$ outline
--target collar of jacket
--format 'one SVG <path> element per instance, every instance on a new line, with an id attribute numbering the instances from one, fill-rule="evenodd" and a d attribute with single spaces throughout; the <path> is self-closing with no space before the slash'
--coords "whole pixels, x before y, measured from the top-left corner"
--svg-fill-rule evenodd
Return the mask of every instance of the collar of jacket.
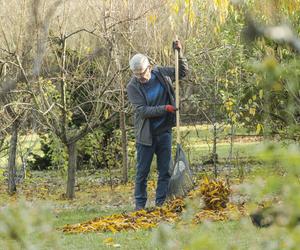
<path id="1" fill-rule="evenodd" d="M 172 86 L 168 86 L 171 84 L 169 83 L 168 83 L 160 71 L 158 66 L 154 66 L 154 68 L 153 68 L 151 73 L 155 74 L 155 75 L 159 80 L 162 83 L 166 85 L 167 85 L 167 89 L 170 89 L 168 88 Z M 133 83 L 139 87 L 139 89 L 142 85 L 135 76 L 133 79 Z"/>
<path id="2" fill-rule="evenodd" d="M 161 72 L 159 67 L 158 66 L 154 66 L 152 70 L 152 73 L 156 75 L 156 76 L 162 84 L 163 83 L 166 88 L 167 91 L 172 105 L 175 106 L 175 95 L 174 90 L 172 86 L 172 83 L 166 80 L 164 75 Z M 142 88 L 142 84 L 138 81 L 136 77 L 134 77 L 133 80 L 133 84 L 135 84 L 139 90 L 140 90 L 143 95 L 145 99 L 147 104 L 148 104 L 148 102 L 144 88 Z"/>

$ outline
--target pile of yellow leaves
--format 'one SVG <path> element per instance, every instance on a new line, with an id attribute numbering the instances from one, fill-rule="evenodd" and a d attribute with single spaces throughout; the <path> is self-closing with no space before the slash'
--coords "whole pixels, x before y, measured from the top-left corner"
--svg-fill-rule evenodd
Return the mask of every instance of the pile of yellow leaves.
<path id="1" fill-rule="evenodd" d="M 90 221 L 78 224 L 70 225 L 63 226 L 63 232 L 70 233 L 99 232 L 117 232 L 129 230 L 148 229 L 155 227 L 162 221 L 173 222 L 177 221 L 185 206 L 185 204 L 182 198 L 178 198 L 168 202 L 162 207 L 158 207 L 146 210 L 142 210 L 128 213 L 116 214 L 109 216 L 96 218 Z M 193 223 L 199 223 L 206 220 L 218 221 L 232 219 L 237 219 L 246 214 L 244 208 L 240 206 L 240 207 L 228 202 L 231 191 L 229 185 L 223 180 L 210 180 L 206 177 L 198 188 L 190 192 L 188 196 L 191 199 L 202 197 L 205 203 L 204 209 L 199 212 L 194 216 Z"/>
<path id="2" fill-rule="evenodd" d="M 205 177 L 204 181 L 200 184 L 200 192 L 205 203 L 206 208 L 212 210 L 221 210 L 222 208 L 226 208 L 227 204 L 229 201 L 229 196 L 231 192 L 229 185 L 225 180 L 219 179 L 211 179 L 211 180 L 206 177 Z"/>
<path id="3" fill-rule="evenodd" d="M 231 191 L 229 184 L 225 180 L 219 179 L 208 179 L 207 176 L 200 185 L 200 189 L 198 191 L 203 199 L 205 204 L 205 208 L 201 211 L 195 215 L 193 222 L 195 223 L 199 223 L 206 220 L 217 221 L 222 221 L 230 219 L 237 219 L 247 214 L 243 206 L 238 206 L 229 202 L 229 198 Z"/>
<path id="4" fill-rule="evenodd" d="M 204 209 L 195 215 L 195 216 L 193 220 L 194 223 L 200 223 L 204 221 L 219 221 L 232 220 L 236 220 L 247 214 L 243 206 L 238 206 L 234 204 L 230 203 L 225 206 L 227 207 L 219 210 Z"/>
<path id="5" fill-rule="evenodd" d="M 117 214 L 105 217 L 96 218 L 90 221 L 78 224 L 72 225 L 67 225 L 63 227 L 63 232 L 70 233 L 98 232 L 117 232 L 129 230 L 146 229 L 152 228 L 157 226 L 159 222 L 164 221 L 171 222 L 175 222 L 178 218 L 184 207 L 184 203 L 182 199 L 175 199 L 166 204 L 165 206 L 153 208 L 152 210 L 142 210 L 125 214 Z"/>

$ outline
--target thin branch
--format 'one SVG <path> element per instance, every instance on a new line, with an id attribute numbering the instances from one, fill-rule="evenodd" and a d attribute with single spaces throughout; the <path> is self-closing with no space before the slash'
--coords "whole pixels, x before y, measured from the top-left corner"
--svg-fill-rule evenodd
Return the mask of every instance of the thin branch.
<path id="1" fill-rule="evenodd" d="M 151 11 L 155 10 L 156 9 L 160 8 L 164 5 L 165 5 L 167 1 L 165 0 L 166 1 L 162 1 L 162 3 L 158 5 L 156 5 L 144 11 L 144 12 L 137 16 L 133 18 L 127 18 L 116 22 L 107 27 L 107 30 L 109 30 L 118 25 L 129 22 L 136 21 L 140 19 L 150 12 Z"/>
<path id="2" fill-rule="evenodd" d="M 92 30 L 91 31 L 86 29 L 87 28 L 84 28 L 77 30 L 69 34 L 64 36 L 63 39 L 65 40 L 76 34 L 81 32 L 85 32 L 93 35 L 99 38 L 101 38 L 100 36 L 94 33 L 96 30 L 96 28 Z"/>
<path id="3" fill-rule="evenodd" d="M 89 121 L 84 128 L 76 135 L 72 137 L 68 140 L 68 144 L 71 144 L 76 142 L 85 136 L 96 128 L 99 127 L 103 126 L 108 123 L 112 121 L 112 119 L 119 113 L 115 112 L 108 117 L 108 118 L 101 122 L 100 123 L 100 119 L 96 122 L 94 124 L 90 124 Z"/>
<path id="4" fill-rule="evenodd" d="M 49 109 L 44 112 L 43 115 L 44 116 L 49 112 L 50 112 L 55 105 L 55 103 L 51 103 L 53 104 L 49 107 Z"/>

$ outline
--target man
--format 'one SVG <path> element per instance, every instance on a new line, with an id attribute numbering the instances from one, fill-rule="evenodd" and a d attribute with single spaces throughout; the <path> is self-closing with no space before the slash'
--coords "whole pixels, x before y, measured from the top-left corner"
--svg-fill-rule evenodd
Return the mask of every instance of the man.
<path id="1" fill-rule="evenodd" d="M 135 54 L 129 62 L 133 75 L 127 87 L 127 91 L 128 97 L 134 108 L 135 116 L 135 120 L 134 124 L 135 128 L 137 159 L 137 165 L 135 185 L 135 200 L 136 210 L 144 209 L 147 201 L 147 179 L 154 154 L 157 156 L 157 161 L 158 179 L 156 193 L 156 198 L 155 202 L 156 206 L 161 206 L 164 202 L 166 198 L 170 177 L 169 168 L 171 160 L 172 128 L 175 124 L 175 102 L 174 91 L 172 87 L 172 82 L 175 81 L 175 67 L 156 67 L 152 68 L 147 57 L 142 54 Z M 173 48 L 179 50 L 179 78 L 185 77 L 187 70 L 187 66 L 186 59 L 181 55 L 182 47 L 180 41 L 174 41 Z"/>

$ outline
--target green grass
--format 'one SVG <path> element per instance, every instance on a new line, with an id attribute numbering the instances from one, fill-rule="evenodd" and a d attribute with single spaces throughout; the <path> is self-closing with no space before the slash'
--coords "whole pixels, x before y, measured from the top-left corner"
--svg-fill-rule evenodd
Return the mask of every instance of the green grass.
<path id="1" fill-rule="evenodd" d="M 103 187 L 97 183 L 96 179 L 103 178 L 107 171 L 100 171 L 91 176 L 88 172 L 78 172 L 77 183 L 80 184 L 80 191 L 76 191 L 76 199 L 73 201 L 67 201 L 60 198 L 60 194 L 64 193 L 65 189 L 65 180 L 55 171 L 32 172 L 35 183 L 32 187 L 30 183 L 23 190 L 23 195 L 27 197 L 26 195 L 36 197 L 36 193 L 32 192 L 28 193 L 28 189 L 36 189 L 40 192 L 38 185 L 53 191 L 51 196 L 42 196 L 50 205 L 52 213 L 54 217 L 54 226 L 57 230 L 56 234 L 58 241 L 59 249 L 85 249 L 90 250 L 97 249 L 114 249 L 114 247 L 107 245 L 104 241 L 108 238 L 112 238 L 113 244 L 118 244 L 119 249 L 128 249 L 132 250 L 149 249 L 166 249 L 164 242 L 158 244 L 157 235 L 161 235 L 161 229 L 132 231 L 116 233 L 101 233 L 67 234 L 63 233 L 60 229 L 67 224 L 75 224 L 87 221 L 94 218 L 133 210 L 133 204 L 132 198 L 133 194 L 133 188 L 111 190 L 107 187 Z M 208 241 L 212 236 L 217 245 L 224 246 L 224 249 L 248 249 L 252 246 L 261 242 L 260 231 L 248 224 L 247 228 L 237 220 L 230 222 L 224 222 L 210 223 L 209 227 L 201 225 L 196 226 L 191 232 L 189 228 L 178 228 L 173 226 L 168 239 L 183 242 L 191 249 L 200 249 L 197 241 L 199 237 L 205 237 L 204 242 Z M 211 141 L 206 142 L 206 138 L 211 138 L 211 130 L 206 126 L 198 126 L 193 128 L 188 128 L 189 132 L 183 141 L 184 151 L 192 164 L 200 164 L 210 156 L 212 146 Z M 262 142 L 250 142 L 234 142 L 233 156 L 242 158 L 255 157 L 256 150 Z M 220 159 L 224 159 L 228 156 L 230 145 L 225 139 L 228 134 L 228 128 L 221 132 L 217 147 L 217 152 Z M 0 204 L 6 205 L 8 200 L 13 203 L 15 200 L 9 200 L 6 194 L 0 194 Z M 36 138 L 32 137 L 26 141 L 23 148 L 30 147 Z M 130 169 L 130 179 L 133 179 L 135 169 L 133 165 L 135 161 L 132 159 L 133 164 Z M 239 128 L 237 133 L 244 134 L 248 133 L 245 129 Z M 149 194 L 150 200 L 154 201 L 153 190 Z M 2 157 L 0 163 L 5 165 L 6 157 Z M 37 142 L 34 149 L 36 153 L 39 150 Z M 31 201 L 34 206 L 39 206 L 34 199 Z M 187 128 L 183 128 L 182 135 L 185 136 Z M 152 170 L 154 170 L 156 164 L 154 160 Z M 234 246 L 231 248 L 225 248 L 225 246 Z M 156 179 L 153 175 L 154 171 L 152 171 L 151 176 Z M 176 138 L 175 131 L 172 137 Z M 121 171 L 116 171 L 115 176 Z M 115 206 L 120 201 L 121 205 Z M 18 187 L 20 193 L 21 187 Z M 237 244 L 238 248 L 234 248 Z"/>
<path id="2" fill-rule="evenodd" d="M 107 245 L 104 240 L 108 238 L 112 238 L 114 244 L 119 244 L 121 249 L 154 249 L 152 239 L 152 231 L 148 230 L 141 230 L 137 231 L 132 231 L 116 233 L 96 233 L 74 234 L 66 234 L 62 232 L 58 232 L 58 238 L 61 249 L 87 249 L 91 250 L 95 249 L 111 249 L 112 247 Z M 69 224 L 73 224 L 90 220 L 97 217 L 110 215 L 124 211 L 129 211 L 133 208 L 124 206 L 120 209 L 101 209 L 101 207 L 95 208 L 79 209 L 75 210 L 73 209 L 66 211 L 64 211 L 56 215 L 55 223 L 54 224 L 56 228 L 60 228 L 64 225 Z"/>
<path id="3" fill-rule="evenodd" d="M 123 211 L 128 211 L 132 210 L 132 208 L 127 206 L 123 206 L 122 208 L 106 209 L 100 206 L 96 206 L 90 205 L 92 206 L 86 206 L 85 208 L 73 209 L 69 209 L 64 211 L 57 214 L 54 222 L 54 226 L 57 228 L 61 228 L 63 226 L 67 224 L 75 224 L 79 222 L 82 222 L 90 220 L 97 217 L 107 216 L 116 213 L 120 213 Z"/>
<path id="4" fill-rule="evenodd" d="M 60 232 L 57 233 L 59 244 L 62 249 L 87 249 L 91 250 L 102 249 L 112 249 L 112 247 L 104 243 L 105 239 L 112 238 L 114 244 L 119 244 L 121 249 L 130 249 L 135 250 L 146 249 L 165 249 L 156 240 L 158 234 L 160 234 L 160 229 L 154 229 L 152 230 L 143 230 L 113 233 L 96 233 L 74 234 L 67 234 Z M 215 236 L 212 239 L 217 240 L 216 245 L 227 246 L 238 245 L 239 249 L 249 249 L 249 246 L 255 244 L 260 243 L 261 239 L 260 234 L 260 230 L 251 225 L 245 226 L 238 221 L 230 221 L 228 222 L 221 222 L 211 223 L 208 232 L 201 224 L 194 228 L 184 228 L 177 227 L 176 231 L 174 226 L 171 226 L 173 231 L 169 233 L 174 235 L 170 239 L 172 240 L 177 239 L 189 246 L 197 244 L 197 235 Z M 66 224 L 82 222 L 97 217 L 121 212 L 118 210 L 91 210 L 89 211 L 81 209 L 82 210 L 75 210 L 65 211 L 57 215 L 55 226 L 59 228 Z M 249 225 L 249 219 L 245 219 L 247 220 Z M 198 249 L 194 247 L 193 249 Z"/>
<path id="5" fill-rule="evenodd" d="M 186 249 L 191 249 L 195 250 L 202 249 L 208 249 L 212 242 L 214 247 L 211 249 L 231 249 L 246 250 L 250 249 L 252 245 L 257 247 L 251 249 L 254 249 L 265 249 L 260 247 L 262 242 L 261 230 L 254 227 L 248 218 L 246 218 L 241 221 L 237 221 L 217 222 L 205 224 L 201 224 L 191 229 L 186 228 L 176 230 L 176 233 L 173 237 L 180 240 L 183 244 Z M 247 226 L 245 227 L 244 222 Z"/>
<path id="6" fill-rule="evenodd" d="M 183 146 L 186 154 L 188 158 L 191 163 L 201 163 L 203 160 L 211 155 L 212 147 L 212 145 L 202 144 L 193 144 L 195 145 L 187 146 Z M 233 157 L 241 157 L 245 158 L 250 157 L 254 157 L 256 153 L 256 150 L 258 146 L 262 145 L 262 142 L 250 142 L 248 143 L 235 143 L 233 149 Z M 229 154 L 230 148 L 230 144 L 228 143 L 221 143 L 217 144 L 217 153 L 220 159 L 221 158 L 227 158 Z"/>
<path id="7" fill-rule="evenodd" d="M 85 249 L 89 250 L 110 249 L 114 249 L 113 245 L 118 246 L 118 249 L 139 250 L 150 250 L 155 249 L 160 250 L 164 250 L 168 244 L 173 243 L 177 244 L 179 248 L 171 248 L 174 249 L 189 249 L 193 250 L 204 249 L 236 249 L 240 250 L 257 249 L 264 249 L 262 243 L 270 229 L 258 229 L 253 226 L 248 218 L 245 218 L 240 221 L 234 221 L 207 223 L 201 224 L 194 226 L 186 223 L 175 225 L 169 225 L 168 230 L 166 230 L 161 227 L 150 230 L 129 231 L 116 233 L 95 233 L 67 234 L 59 230 L 62 226 L 68 223 L 78 223 L 98 217 L 116 213 L 120 213 L 120 209 L 103 210 L 99 207 L 91 209 L 69 209 L 62 212 L 58 213 L 54 221 L 54 225 L 58 229 L 55 234 L 56 243 L 61 250 L 77 250 Z M 51 242 L 41 248 L 47 250 L 52 250 L 53 246 Z M 31 239 L 34 242 L 39 239 L 37 235 L 32 235 Z M 112 246 L 104 242 L 111 237 Z M 210 242 L 214 243 L 215 248 L 209 248 Z M 0 236 L 0 244 L 2 244 Z"/>
<path id="8" fill-rule="evenodd" d="M 121 249 L 154 249 L 152 239 L 152 231 L 148 230 L 132 231 L 117 233 L 95 233 L 73 234 L 66 234 L 61 231 L 62 226 L 69 223 L 74 224 L 90 220 L 96 217 L 109 215 L 115 213 L 120 213 L 119 209 L 104 210 L 99 207 L 98 208 L 74 209 L 69 209 L 59 213 L 55 217 L 54 222 L 54 226 L 57 230 L 54 234 L 53 240 L 44 244 L 40 244 L 44 247 L 37 249 L 46 250 L 53 250 L 55 245 L 58 245 L 60 250 L 68 249 L 72 250 L 81 249 L 93 250 L 102 249 L 109 249 L 114 248 L 105 243 L 105 239 L 112 238 L 114 244 L 119 244 Z M 36 233 L 26 238 L 27 242 L 36 243 L 44 238 Z M 8 242 L 4 240 L 4 242 L 0 231 L 0 246 L 7 246 Z M 26 210 L 21 212 L 26 216 Z M 19 249 L 17 244 L 14 249 Z M 7 250 L 5 248 L 0 247 L 0 249 Z M 122 210 L 129 208 L 123 207 Z M 33 223 L 30 228 L 34 227 Z M 25 228 L 22 225 L 21 228 Z"/>
<path id="9" fill-rule="evenodd" d="M 231 249 L 248 250 L 250 246 L 257 246 L 261 245 L 262 239 L 261 233 L 263 230 L 255 228 L 249 221 L 249 219 L 245 219 L 248 224 L 246 228 L 243 224 L 246 222 L 235 221 L 210 223 L 209 228 L 199 225 L 194 228 L 184 227 L 183 228 L 171 226 L 172 230 L 169 233 L 170 240 L 179 240 L 191 249 L 200 249 L 197 247 L 200 247 L 197 242 L 199 236 L 205 236 L 207 241 L 211 240 L 215 241 L 216 245 L 225 247 L 221 249 Z M 143 230 L 114 233 L 97 233 L 75 234 L 69 234 L 59 233 L 58 236 L 61 249 L 87 249 L 91 250 L 102 249 L 112 249 L 112 247 L 105 244 L 104 240 L 108 238 L 112 238 L 114 244 L 119 244 L 121 249 L 130 249 L 135 250 L 146 249 L 165 249 L 163 245 L 157 241 L 157 235 L 161 233 L 159 229 L 155 229 L 151 230 Z M 61 215 L 62 217 L 62 221 L 85 221 L 89 215 L 92 219 L 95 214 L 93 213 L 85 214 L 73 211 L 73 215 L 65 213 Z M 264 249 L 262 248 L 254 248 L 257 249 Z"/>
<path id="10" fill-rule="evenodd" d="M 180 128 L 181 134 L 182 137 L 194 140 L 200 140 L 202 141 L 208 139 L 212 139 L 213 135 L 213 129 L 212 125 L 197 125 L 195 126 L 183 126 Z M 221 125 L 217 126 L 217 134 L 219 139 L 224 139 L 224 138 L 229 136 L 231 132 L 230 126 L 226 125 Z M 246 135 L 250 136 L 255 135 L 255 131 L 249 131 L 241 125 L 237 126 L 235 131 L 235 135 Z M 175 135 L 176 129 L 174 127 L 173 131 Z"/>
<path id="11" fill-rule="evenodd" d="M 61 247 L 61 249 L 68 249 L 72 250 L 79 249 L 77 250 L 86 249 L 90 250 L 107 249 L 113 249 L 114 247 L 107 245 L 104 241 L 108 238 L 112 238 L 114 244 L 120 244 L 120 249 L 137 250 L 144 250 L 160 249 L 154 246 L 152 239 L 152 231 L 139 230 L 141 231 L 134 231 L 112 234 L 114 233 L 93 233 L 70 235 L 64 234 L 60 234 L 59 239 L 59 244 Z"/>

